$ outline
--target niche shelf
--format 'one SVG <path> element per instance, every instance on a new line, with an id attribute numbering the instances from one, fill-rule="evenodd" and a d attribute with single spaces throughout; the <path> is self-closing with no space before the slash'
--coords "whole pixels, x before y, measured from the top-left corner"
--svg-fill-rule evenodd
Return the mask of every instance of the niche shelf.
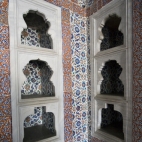
<path id="1" fill-rule="evenodd" d="M 50 25 L 49 21 L 46 20 L 45 16 L 41 13 L 37 11 L 31 10 L 29 10 L 28 13 L 23 15 L 24 20 L 27 26 L 27 28 L 22 30 L 21 35 L 21 44 L 29 46 L 40 47 L 44 48 L 53 49 L 53 45 L 51 36 L 47 33 L 48 29 L 49 29 Z"/>
<path id="2" fill-rule="evenodd" d="M 117 111 L 114 110 L 114 105 L 111 104 L 107 104 L 107 108 L 103 108 L 101 114 L 102 115 L 101 118 L 102 116 L 101 122 L 101 126 L 100 131 L 107 133 L 116 137 L 120 139 L 124 140 L 123 125 L 123 118 L 121 113 Z"/>
<path id="3" fill-rule="evenodd" d="M 21 90 L 21 98 L 24 99 L 36 98 L 47 97 L 51 97 L 55 96 L 55 88 L 53 84 L 50 80 L 51 77 L 53 73 L 52 69 L 49 66 L 45 61 L 42 61 L 38 59 L 39 60 L 33 60 L 29 61 L 29 63 L 24 67 L 23 72 L 27 79 L 23 84 Z"/>
<path id="4" fill-rule="evenodd" d="M 27 0 L 13 0 L 9 2 L 9 12 L 10 39 L 11 75 L 11 85 L 12 107 L 12 134 L 13 142 L 33 142 L 37 141 L 44 142 L 54 141 L 55 142 L 64 141 L 64 123 L 63 116 L 64 118 L 63 107 L 63 81 L 62 58 L 62 45 L 61 12 L 61 8 L 57 6 L 51 4 L 46 1 L 42 0 L 33 0 L 35 1 Z"/>
<path id="5" fill-rule="evenodd" d="M 46 112 L 46 107 L 44 106 L 40 107 L 35 107 L 34 110 L 34 114 L 32 114 L 26 117 L 24 121 L 24 137 L 23 142 L 33 142 L 45 139 L 56 136 L 55 123 L 55 117 L 53 113 L 51 112 Z"/>
<path id="6" fill-rule="evenodd" d="M 124 96 L 124 86 L 122 82 L 119 78 L 120 74 L 121 74 L 122 70 L 121 66 L 114 60 L 110 60 L 106 62 L 105 63 L 105 64 L 102 69 L 101 72 L 101 76 L 102 74 L 103 79 L 100 86 L 100 95 L 107 95 L 120 96 Z"/>
<path id="7" fill-rule="evenodd" d="M 119 46 L 123 45 L 123 39 L 124 41 L 123 34 L 119 29 L 119 26 L 121 22 L 121 17 L 118 16 L 118 15 L 114 13 L 115 14 L 110 15 L 105 19 L 105 23 L 102 22 L 101 27 L 101 31 L 103 36 L 102 36 L 103 38 L 100 45 L 100 51 L 102 51 L 113 48 Z"/>
<path id="8" fill-rule="evenodd" d="M 91 82 L 92 88 L 91 86 L 92 97 L 91 102 L 92 100 L 92 116 L 91 120 L 92 124 L 92 136 L 104 141 L 109 142 L 128 142 L 132 141 L 131 132 L 127 128 L 132 128 L 132 116 L 131 110 L 132 102 L 131 98 L 132 96 L 131 92 L 132 92 L 130 83 L 132 78 L 131 77 L 131 51 L 132 45 L 131 40 L 132 42 L 131 32 L 132 28 L 131 21 L 131 0 L 126 1 L 124 0 L 116 1 L 118 0 L 113 0 L 109 3 L 103 7 L 91 16 L 90 15 L 91 26 L 90 30 L 91 42 Z"/>

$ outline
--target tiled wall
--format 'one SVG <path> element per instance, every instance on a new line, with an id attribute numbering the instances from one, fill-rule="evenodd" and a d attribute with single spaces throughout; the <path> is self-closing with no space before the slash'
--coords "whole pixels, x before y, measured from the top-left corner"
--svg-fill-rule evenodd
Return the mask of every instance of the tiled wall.
<path id="1" fill-rule="evenodd" d="M 142 140 L 142 0 L 133 0 L 133 111 L 132 109 L 133 115 L 132 115 L 133 117 L 133 142 L 141 142 Z"/>
<path id="2" fill-rule="evenodd" d="M 3 0 L 5 1 L 0 0 L 0 142 L 12 141 L 11 140 L 11 105 L 10 88 L 10 65 L 9 67 L 10 62 L 9 45 L 9 34 L 8 19 L 8 15 L 7 11 L 8 7 L 8 0 Z"/>
<path id="3" fill-rule="evenodd" d="M 90 138 L 90 95 L 89 97 L 90 91 L 89 87 L 91 83 L 88 81 L 90 77 L 89 72 L 90 67 L 89 64 L 89 59 L 87 55 L 89 54 L 89 37 L 88 32 L 89 28 L 88 19 L 87 17 L 98 10 L 107 3 L 111 1 L 111 0 L 52 0 L 45 0 L 62 8 L 62 29 L 63 49 L 63 53 L 64 93 L 64 104 L 65 138 L 65 142 L 74 142 L 79 141 L 84 142 L 88 142 Z M 7 11 L 8 7 L 8 0 L 0 0 L 0 80 L 0 141 L 3 142 L 12 141 L 11 134 L 11 120 L 10 87 L 10 73 L 9 62 L 10 58 L 9 51 L 9 43 L 8 20 L 8 15 Z M 133 85 L 133 142 L 138 142 L 142 141 L 142 102 L 142 60 L 142 52 L 141 48 L 142 28 L 142 0 L 133 0 L 133 80 L 134 78 Z M 95 138 L 92 138 L 92 142 L 102 142 Z M 85 4 L 87 8 L 83 8 Z"/>

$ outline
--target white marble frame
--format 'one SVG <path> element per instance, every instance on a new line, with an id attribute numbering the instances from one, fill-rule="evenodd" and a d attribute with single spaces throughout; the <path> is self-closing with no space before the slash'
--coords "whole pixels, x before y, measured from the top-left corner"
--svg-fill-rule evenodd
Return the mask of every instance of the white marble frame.
<path id="1" fill-rule="evenodd" d="M 55 118 L 57 121 L 56 125 L 58 125 L 57 127 L 61 129 L 59 130 L 58 131 L 58 136 L 44 140 L 39 141 L 42 142 L 48 141 L 57 142 L 63 142 L 64 140 L 64 123 L 63 100 L 63 71 L 62 66 L 63 68 L 62 61 L 62 41 L 61 18 L 61 8 L 47 2 L 43 0 L 10 0 L 9 3 L 8 15 L 9 21 L 10 44 L 10 67 L 11 75 L 10 73 L 11 81 L 11 95 L 12 117 L 12 136 L 13 142 L 22 142 L 20 138 L 21 136 L 22 131 L 20 127 L 20 119 L 21 115 L 19 113 L 19 108 L 21 108 L 27 106 L 35 105 L 36 106 L 40 104 L 41 106 L 45 103 L 47 107 L 50 103 L 57 103 L 58 105 L 58 109 L 59 113 L 58 118 L 59 119 Z M 58 93 L 56 97 L 51 97 L 53 98 L 48 99 L 48 97 L 45 99 L 31 99 L 28 101 L 22 101 L 20 97 L 19 96 L 19 91 L 21 87 L 22 82 L 19 82 L 19 69 L 19 65 L 25 66 L 20 59 L 21 52 L 22 53 L 26 55 L 24 56 L 29 55 L 31 60 L 32 59 L 36 59 L 38 57 L 39 59 L 44 60 L 48 63 L 49 59 L 51 64 L 51 62 L 52 58 L 56 60 L 57 61 L 53 68 L 53 71 L 56 72 L 52 78 L 51 78 L 55 83 L 55 76 L 57 76 L 57 79 L 55 84 L 57 88 L 56 92 Z M 54 43 L 53 44 L 53 50 L 43 48 L 39 48 L 27 46 L 25 45 L 21 45 L 21 32 L 26 26 L 22 16 L 30 10 L 37 10 L 45 15 L 46 19 L 50 22 L 51 25 L 48 32 L 51 36 Z M 27 58 L 27 64 L 29 60 Z M 34 55 L 37 55 L 36 58 L 35 57 Z M 23 75 L 21 76 L 20 77 L 23 77 Z"/>
<path id="2" fill-rule="evenodd" d="M 38 0 L 30 1 L 32 0 L 21 0 L 17 2 L 17 37 L 18 47 L 33 48 L 37 49 L 38 51 L 38 48 L 42 48 L 39 50 L 49 50 L 50 52 L 54 52 L 59 53 L 58 43 L 60 42 L 60 38 L 57 38 L 60 36 L 61 30 L 61 22 L 60 24 L 59 19 L 60 15 L 61 17 L 60 8 L 56 6 L 56 9 L 55 6 L 42 0 L 41 1 L 41 2 Z M 24 31 L 22 30 L 27 28 L 27 26 L 23 18 L 23 14 L 27 14 L 29 10 L 33 10 L 43 14 L 45 17 L 47 19 L 45 20 L 50 22 L 50 26 L 48 30 L 48 34 L 51 36 L 53 44 L 53 49 L 47 49 L 39 47 L 36 47 L 24 45 L 21 44 L 21 32 Z"/>
<path id="3" fill-rule="evenodd" d="M 105 21 L 109 16 L 110 15 L 115 14 L 119 17 L 121 17 L 121 21 L 118 29 L 119 30 L 123 33 L 124 39 L 124 44 L 121 46 L 126 47 L 126 22 L 127 24 L 126 15 L 126 0 L 121 0 L 117 1 L 113 0 L 111 2 L 101 9 L 99 11 L 95 13 L 91 16 L 93 19 L 93 25 L 91 25 L 95 28 L 93 28 L 95 32 L 93 34 L 92 32 L 94 39 L 94 43 L 93 48 L 94 46 L 94 50 L 93 52 L 95 56 L 99 51 L 100 53 L 100 44 L 103 38 L 104 38 L 102 33 L 101 31 L 105 23 Z"/>
<path id="4" fill-rule="evenodd" d="M 58 72 L 60 72 L 60 69 L 61 63 L 59 63 L 60 59 L 57 55 L 51 55 L 53 56 L 47 54 L 43 54 L 39 52 L 40 53 L 35 53 L 33 52 L 31 57 L 31 53 L 29 52 L 25 54 L 25 52 L 20 50 L 21 51 L 18 51 L 17 55 L 17 59 L 20 59 L 17 62 L 17 63 L 16 67 L 18 72 L 18 76 L 19 76 L 17 80 L 18 88 L 18 98 L 19 102 L 24 102 L 44 100 L 53 100 L 59 98 L 60 98 L 61 93 L 60 95 L 59 91 L 60 93 L 60 77 Z M 21 99 L 21 88 L 23 84 L 27 79 L 23 72 L 23 68 L 28 64 L 30 60 L 36 60 L 39 59 L 42 61 L 48 62 L 47 63 L 52 70 L 53 72 L 52 76 L 51 76 L 50 80 L 53 84 L 55 88 L 55 96 L 51 97 L 34 98 L 30 99 Z"/>
<path id="5" fill-rule="evenodd" d="M 125 91 L 126 85 L 126 52 L 124 49 L 122 53 L 122 50 L 121 52 L 117 52 L 117 54 L 111 53 L 107 54 L 97 57 L 95 57 L 94 62 L 94 70 L 95 70 L 94 74 L 96 74 L 98 71 L 98 75 L 96 75 L 95 84 L 98 84 L 96 85 L 98 86 L 94 85 L 94 95 L 95 97 L 100 95 L 100 88 L 103 78 L 101 73 L 102 69 L 105 65 L 105 62 L 109 61 L 114 60 L 121 66 L 122 70 L 121 74 L 120 74 L 119 78 L 122 82 L 124 86 L 124 95 L 123 99 L 127 99 L 128 96 L 126 94 L 126 89 Z M 105 98 L 105 95 L 104 96 Z"/>
<path id="6" fill-rule="evenodd" d="M 123 140 L 118 139 L 115 137 L 99 131 L 98 127 L 99 123 L 98 119 L 100 114 L 97 108 L 98 106 L 97 102 L 99 101 L 99 105 L 102 105 L 101 108 L 104 108 L 106 103 L 114 104 L 115 107 L 116 103 L 119 107 L 125 106 L 126 107 L 124 111 L 126 117 L 124 126 L 123 127 L 125 138 L 124 142 L 128 142 L 132 141 L 132 0 L 112 0 L 110 3 L 103 7 L 95 13 L 94 14 L 90 16 L 90 29 L 91 51 L 90 57 L 91 61 L 91 90 L 92 94 L 91 105 L 91 112 L 92 110 L 91 117 L 92 127 L 91 131 L 91 135 L 107 142 L 122 142 Z M 125 98 L 119 97 L 115 97 L 109 96 L 105 97 L 100 95 L 97 95 L 97 87 L 98 69 L 98 61 L 102 59 L 102 63 L 109 60 L 110 55 L 113 55 L 113 57 L 117 56 L 118 53 L 124 53 L 125 51 L 125 58 L 126 58 L 123 65 L 126 65 L 125 70 L 126 72 L 122 74 L 124 75 L 125 73 L 126 77 L 125 86 Z M 124 44 L 118 47 L 113 48 L 106 50 L 100 52 L 100 45 L 101 41 L 103 38 L 101 31 L 101 29 L 105 19 L 106 18 L 112 14 L 116 14 L 120 17 L 122 18 L 121 24 L 120 24 L 119 28 L 123 34 L 124 36 Z M 105 61 L 104 59 L 105 56 Z"/>
<path id="7" fill-rule="evenodd" d="M 95 132 L 94 136 L 98 138 L 106 141 L 107 140 L 109 142 L 114 142 L 115 139 L 115 142 L 124 142 L 124 140 L 122 140 L 116 137 L 101 131 L 100 132 L 101 126 L 101 122 L 102 118 L 101 117 L 102 113 L 101 113 L 103 108 L 107 108 L 107 104 L 113 104 L 114 106 L 114 110 L 120 112 L 122 114 L 123 120 L 123 130 L 124 136 L 125 138 L 123 139 L 126 139 L 127 127 L 126 127 L 128 120 L 126 112 L 127 108 L 127 104 L 125 103 L 118 103 L 111 101 L 105 101 L 99 100 L 95 100 L 96 112 L 96 120 L 97 124 L 96 122 Z M 105 135 L 105 138 L 103 138 L 103 135 Z"/>

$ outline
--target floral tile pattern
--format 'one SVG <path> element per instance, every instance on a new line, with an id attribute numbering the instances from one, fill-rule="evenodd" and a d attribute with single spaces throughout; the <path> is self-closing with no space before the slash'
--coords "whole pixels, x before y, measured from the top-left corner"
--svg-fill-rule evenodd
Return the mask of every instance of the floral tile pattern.
<path id="1" fill-rule="evenodd" d="M 0 26 L 4 26 L 8 25 L 8 0 L 1 0 L 0 3 Z"/>
<path id="2" fill-rule="evenodd" d="M 49 66 L 44 61 L 36 60 L 32 60 L 24 67 L 23 72 L 27 79 L 23 84 L 22 88 L 21 89 L 21 95 L 37 95 L 54 96 L 55 94 L 55 89 L 53 84 L 50 80 L 51 77 L 53 72 Z"/>
<path id="3" fill-rule="evenodd" d="M 84 7 L 90 7 L 92 5 L 93 1 L 94 0 L 78 0 L 78 4 L 82 7 L 86 6 Z"/>
<path id="4" fill-rule="evenodd" d="M 87 55 L 88 53 L 88 36 L 87 36 L 89 24 L 88 18 L 83 17 L 75 13 L 71 13 L 71 39 L 72 59 L 72 88 L 73 94 L 72 101 L 72 105 L 73 125 L 73 141 L 87 142 L 88 140 L 89 135 L 88 114 L 89 114 L 88 107 L 88 102 L 91 100 L 88 100 L 88 76 L 88 72 L 87 68 L 89 64 L 88 63 Z"/>
<path id="5" fill-rule="evenodd" d="M 55 122 L 54 114 L 50 112 L 46 112 L 46 107 L 42 106 L 44 107 L 35 107 L 34 112 L 34 114 L 32 114 L 26 117 L 23 124 L 24 124 L 24 128 L 32 127 L 38 125 L 44 124 L 45 125 L 47 129 L 52 130 L 50 131 L 55 132 L 55 126 L 54 122 Z"/>
<path id="6" fill-rule="evenodd" d="M 21 44 L 27 45 L 30 46 L 40 47 L 45 48 L 52 49 L 52 40 L 49 34 L 47 33 L 46 33 L 49 28 L 49 22 L 48 22 L 44 19 L 45 17 L 44 15 L 36 11 L 29 10 L 29 12 L 28 13 L 23 15 L 23 19 L 27 25 L 27 29 L 23 29 L 22 33 L 21 34 Z"/>

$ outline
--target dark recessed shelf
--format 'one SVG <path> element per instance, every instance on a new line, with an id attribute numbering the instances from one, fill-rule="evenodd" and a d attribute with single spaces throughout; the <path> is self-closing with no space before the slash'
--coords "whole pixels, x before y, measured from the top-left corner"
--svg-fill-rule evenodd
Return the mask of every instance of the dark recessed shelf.
<path id="1" fill-rule="evenodd" d="M 21 99 L 27 99 L 34 98 L 38 98 L 49 97 L 53 97 L 54 95 L 53 96 L 43 95 L 21 95 Z"/>
<path id="2" fill-rule="evenodd" d="M 123 140 L 124 140 L 124 137 L 123 128 L 119 126 L 123 124 L 116 122 L 118 123 L 114 123 L 109 125 L 105 127 L 100 129 L 100 131 L 107 133 Z"/>
<path id="3" fill-rule="evenodd" d="M 113 93 L 115 94 L 100 94 L 98 95 L 109 96 L 120 96 L 124 97 L 124 94 L 117 94 Z"/>
<path id="4" fill-rule="evenodd" d="M 45 125 L 39 125 L 35 126 L 26 128 L 24 128 L 24 137 L 23 142 L 33 142 L 49 138 L 55 136 L 56 136 L 56 132 L 53 132 L 45 127 Z"/>

